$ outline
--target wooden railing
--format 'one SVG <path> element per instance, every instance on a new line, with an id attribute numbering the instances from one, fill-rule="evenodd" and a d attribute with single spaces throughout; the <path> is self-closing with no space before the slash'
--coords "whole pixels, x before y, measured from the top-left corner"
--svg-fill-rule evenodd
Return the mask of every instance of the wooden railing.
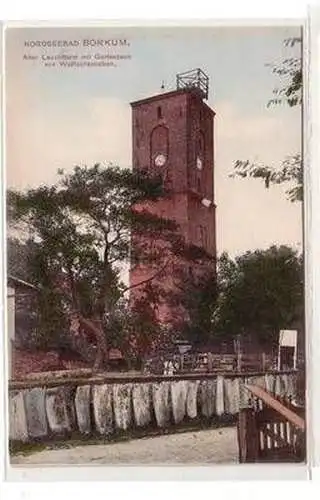
<path id="1" fill-rule="evenodd" d="M 305 420 L 305 409 L 295 406 L 292 402 L 273 395 L 258 386 L 248 385 L 244 387 L 252 394 L 251 406 L 240 410 L 238 421 L 238 433 L 239 459 L 240 463 L 257 462 L 301 462 L 305 460 L 306 456 L 305 433 L 306 435 Z"/>
<path id="2" fill-rule="evenodd" d="M 207 373 L 220 371 L 227 372 L 253 372 L 260 371 L 267 372 L 277 369 L 277 358 L 275 354 L 262 352 L 250 353 L 230 353 L 226 354 L 218 353 L 192 353 L 183 354 L 169 354 L 162 356 L 156 357 L 147 361 L 144 368 L 145 372 L 152 373 L 164 373 L 168 372 L 177 373 L 186 373 L 190 372 Z"/>

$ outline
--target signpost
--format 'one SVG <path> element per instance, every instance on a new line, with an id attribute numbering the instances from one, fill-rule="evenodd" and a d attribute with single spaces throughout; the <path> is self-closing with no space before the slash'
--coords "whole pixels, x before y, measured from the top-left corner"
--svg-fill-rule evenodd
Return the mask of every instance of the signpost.
<path id="1" fill-rule="evenodd" d="M 285 367 L 296 369 L 297 359 L 297 330 L 280 330 L 279 338 L 278 353 L 278 370 L 285 368 L 284 365 L 288 365 Z"/>

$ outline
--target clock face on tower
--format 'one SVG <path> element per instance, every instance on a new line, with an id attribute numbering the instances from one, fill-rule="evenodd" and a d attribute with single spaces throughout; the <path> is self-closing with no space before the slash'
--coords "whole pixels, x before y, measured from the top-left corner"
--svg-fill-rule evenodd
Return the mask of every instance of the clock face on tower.
<path id="1" fill-rule="evenodd" d="M 166 157 L 164 154 L 160 153 L 155 156 L 154 162 L 157 167 L 163 167 L 166 163 L 167 158 Z"/>
<path id="2" fill-rule="evenodd" d="M 202 170 L 202 161 L 200 157 L 198 156 L 196 161 L 196 165 L 199 170 Z"/>

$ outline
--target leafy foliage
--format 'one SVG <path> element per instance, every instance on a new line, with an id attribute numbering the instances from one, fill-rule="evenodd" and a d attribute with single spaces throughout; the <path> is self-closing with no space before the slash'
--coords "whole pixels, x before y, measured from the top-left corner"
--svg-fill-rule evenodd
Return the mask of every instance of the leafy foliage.
<path id="1" fill-rule="evenodd" d="M 301 56 L 297 57 L 290 57 L 283 60 L 281 64 L 267 64 L 267 66 L 271 68 L 272 72 L 281 79 L 281 87 L 273 89 L 273 98 L 269 100 L 267 106 L 286 104 L 291 107 L 302 104 L 302 67 Z M 283 40 L 286 47 L 292 48 L 298 45 L 301 52 L 302 39 L 299 37 L 294 37 Z"/>
<path id="2" fill-rule="evenodd" d="M 7 241 L 7 269 L 8 275 L 14 276 L 27 282 L 33 282 L 33 277 L 30 264 L 33 257 L 36 251 L 36 244 L 32 241 L 28 240 L 24 242 L 15 237 L 9 237 Z"/>
<path id="3" fill-rule="evenodd" d="M 272 184 L 276 185 L 287 183 L 291 185 L 286 191 L 287 196 L 290 201 L 302 201 L 303 197 L 303 172 L 301 166 L 301 156 L 299 153 L 288 157 L 282 161 L 279 168 L 277 169 L 264 164 L 258 164 L 254 162 L 237 160 L 234 166 L 234 172 L 229 176 L 233 178 L 237 177 L 244 178 L 258 178 L 263 180 L 267 189 Z"/>
<path id="4" fill-rule="evenodd" d="M 83 319 L 90 318 L 103 327 L 106 339 L 119 321 L 122 326 L 117 336 L 123 335 L 123 345 L 128 345 L 129 330 L 137 330 L 137 318 L 140 317 L 140 339 L 143 347 L 137 346 L 137 352 L 146 349 L 146 338 L 150 333 L 152 324 L 155 331 L 155 319 L 145 305 L 137 307 L 130 321 L 127 314 L 123 314 L 123 301 L 131 287 L 123 282 L 123 268 L 130 262 L 137 264 L 147 264 L 155 268 L 154 276 L 134 285 L 144 288 L 166 268 L 169 254 L 195 260 L 204 256 L 187 245 L 178 234 L 176 224 L 170 220 L 153 215 L 149 208 L 150 204 L 168 195 L 160 177 L 152 177 L 146 172 L 133 172 L 110 165 L 106 167 L 95 165 L 91 167 L 76 167 L 70 175 L 60 171 L 60 181 L 52 186 L 44 186 L 24 192 L 9 191 L 7 199 L 11 224 L 28 233 L 32 242 L 37 245 L 37 251 L 33 256 L 33 276 L 41 286 L 41 307 L 40 322 L 44 338 L 50 339 L 59 327 L 64 330 L 69 310 L 77 310 Z M 102 349 L 102 337 L 96 340 L 96 347 Z M 132 231 L 139 236 L 133 243 L 131 237 Z"/>
<path id="5" fill-rule="evenodd" d="M 301 256 L 289 247 L 285 246 L 273 246 L 266 250 L 257 250 L 253 252 L 248 252 L 232 260 L 225 252 L 220 258 L 218 264 L 218 274 L 219 294 L 213 320 L 216 333 L 232 336 L 240 335 L 251 338 L 261 343 L 272 343 L 277 341 L 278 335 L 280 329 L 293 327 L 297 325 L 301 326 L 303 319 L 303 264 Z"/>
<path id="6" fill-rule="evenodd" d="M 214 261 L 207 260 L 197 274 L 197 270 L 196 265 L 188 269 L 184 268 L 181 271 L 182 276 L 179 277 L 179 284 L 177 288 L 178 292 L 171 298 L 172 302 L 181 306 L 187 311 L 188 316 L 184 322 L 177 326 L 181 337 L 193 342 L 207 342 L 213 335 L 213 314 L 216 306 L 218 291 Z"/>

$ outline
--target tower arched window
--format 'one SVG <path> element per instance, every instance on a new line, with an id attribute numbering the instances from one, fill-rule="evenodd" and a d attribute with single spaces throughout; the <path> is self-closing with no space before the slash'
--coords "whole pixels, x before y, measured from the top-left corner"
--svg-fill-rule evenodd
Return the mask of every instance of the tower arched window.
<path id="1" fill-rule="evenodd" d="M 150 138 L 150 142 L 151 162 L 152 163 L 157 155 L 162 155 L 166 158 L 168 157 L 169 149 L 169 133 L 168 128 L 162 125 L 158 125 L 152 130 Z"/>
<path id="2" fill-rule="evenodd" d="M 162 119 L 163 117 L 162 113 L 162 109 L 161 106 L 158 106 L 157 109 L 157 117 L 158 119 Z"/>

